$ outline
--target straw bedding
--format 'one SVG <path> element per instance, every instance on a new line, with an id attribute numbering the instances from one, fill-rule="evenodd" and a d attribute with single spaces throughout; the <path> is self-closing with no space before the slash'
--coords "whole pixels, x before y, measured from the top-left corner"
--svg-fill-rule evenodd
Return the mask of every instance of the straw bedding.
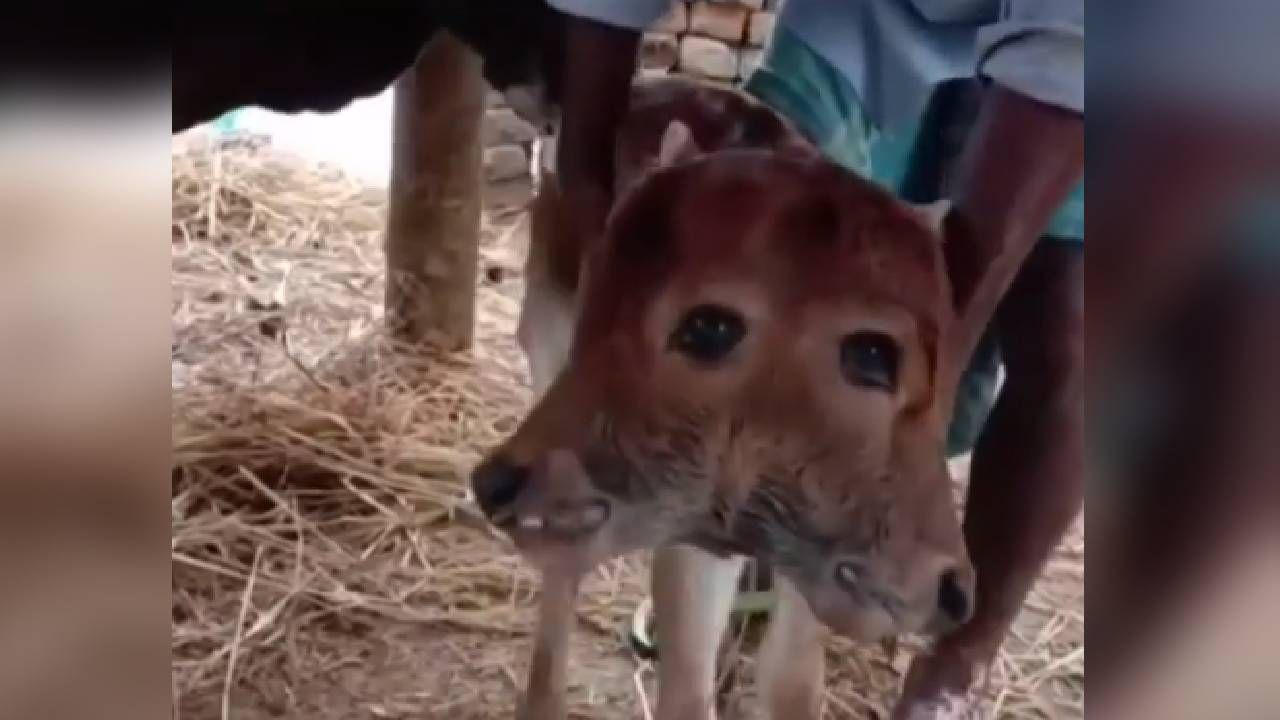
<path id="1" fill-rule="evenodd" d="M 522 680 L 538 580 L 484 524 L 466 497 L 464 477 L 483 450 L 510 432 L 530 401 L 523 358 L 513 340 L 526 221 L 519 208 L 489 208 L 483 230 L 476 348 L 455 354 L 398 346 L 382 333 L 384 192 L 278 151 L 261 137 L 215 142 L 193 134 L 175 139 L 173 162 L 173 329 L 172 674 L 176 718 L 509 718 Z M 1077 534 L 1061 549 L 984 689 L 1004 717 L 1082 717 L 1083 684 L 1083 539 Z M 581 718 L 645 718 L 653 707 L 653 667 L 632 655 L 620 632 L 645 594 L 647 558 L 637 555 L 599 569 L 585 588 L 576 640 L 570 715 Z M 895 653 L 834 641 L 829 650 L 827 715 L 832 718 L 883 718 L 915 644 L 907 641 Z M 750 650 L 759 628 L 726 645 L 725 707 L 729 717 L 750 716 Z"/>

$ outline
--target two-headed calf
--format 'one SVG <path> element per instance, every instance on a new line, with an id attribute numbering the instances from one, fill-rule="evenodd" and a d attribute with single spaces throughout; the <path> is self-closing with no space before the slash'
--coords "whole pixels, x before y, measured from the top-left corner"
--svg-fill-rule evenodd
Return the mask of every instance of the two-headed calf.
<path id="1" fill-rule="evenodd" d="M 738 94 L 677 81 L 638 84 L 618 150 L 624 178 L 603 239 L 586 244 L 562 218 L 554 177 L 547 177 L 536 202 L 526 304 L 520 332 L 543 395 L 523 424 L 473 475 L 473 488 L 484 511 L 545 574 L 543 614 L 523 716 L 540 720 L 563 717 L 568 637 L 578 579 L 599 563 L 631 550 L 683 543 L 713 551 L 661 550 L 654 579 L 663 667 L 659 717 L 709 717 L 715 645 L 737 577 L 733 553 L 766 557 L 783 577 L 782 603 L 762 653 L 765 702 L 787 707 L 786 718 L 816 713 L 821 681 L 818 621 L 859 640 L 953 626 L 971 613 L 972 582 L 943 456 L 945 332 L 953 315 L 937 220 L 931 210 L 913 207 L 813 153 L 775 114 Z"/>

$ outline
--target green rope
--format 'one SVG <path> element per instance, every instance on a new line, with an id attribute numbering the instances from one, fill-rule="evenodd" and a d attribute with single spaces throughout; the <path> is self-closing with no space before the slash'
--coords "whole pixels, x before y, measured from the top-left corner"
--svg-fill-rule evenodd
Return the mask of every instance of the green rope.
<path id="1" fill-rule="evenodd" d="M 632 616 L 625 624 L 623 634 L 628 640 L 634 652 L 643 659 L 652 661 L 658 659 L 658 647 L 650 627 L 653 618 L 650 617 L 653 603 L 647 598 L 641 602 Z M 731 611 L 732 614 L 741 616 L 768 615 L 777 605 L 777 591 L 750 591 L 738 593 Z"/>

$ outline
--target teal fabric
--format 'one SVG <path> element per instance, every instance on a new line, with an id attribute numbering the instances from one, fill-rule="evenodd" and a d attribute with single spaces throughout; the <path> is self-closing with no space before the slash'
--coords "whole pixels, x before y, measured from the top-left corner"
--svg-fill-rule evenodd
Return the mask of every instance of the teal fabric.
<path id="1" fill-rule="evenodd" d="M 873 125 L 848 80 L 784 26 L 778 26 L 760 66 L 747 81 L 743 89 L 793 121 L 801 132 L 829 158 L 901 195 L 906 175 L 911 168 L 917 141 L 925 133 L 940 132 L 942 128 L 924 127 L 880 128 Z M 961 381 L 947 441 L 950 458 L 971 452 L 994 405 L 998 389 L 1000 357 L 999 347 L 989 331 L 979 344 Z M 1083 180 L 1057 211 L 1045 233 L 1044 241 L 1084 244 L 1084 193 Z"/>
<path id="2" fill-rule="evenodd" d="M 243 108 L 237 108 L 226 113 L 215 120 L 213 124 L 215 129 L 221 134 L 230 134 L 239 128 L 239 122 L 243 113 Z"/>

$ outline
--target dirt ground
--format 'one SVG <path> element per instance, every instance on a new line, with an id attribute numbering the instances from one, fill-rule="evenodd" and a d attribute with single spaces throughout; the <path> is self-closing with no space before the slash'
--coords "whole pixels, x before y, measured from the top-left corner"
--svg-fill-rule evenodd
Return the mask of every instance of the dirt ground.
<path id="1" fill-rule="evenodd" d="M 528 402 L 524 364 L 512 336 L 521 291 L 520 268 L 527 229 L 518 188 L 491 191 L 484 225 L 477 347 L 456 357 L 438 357 L 393 347 L 380 331 L 383 268 L 379 244 L 385 197 L 338 174 L 259 147 L 231 149 L 181 143 L 174 154 L 173 355 L 173 680 L 175 718 L 448 718 L 455 720 L 510 718 L 522 680 L 537 588 L 535 577 L 469 507 L 462 479 L 483 448 L 507 432 Z M 1083 718 L 1083 536 L 1078 530 L 1064 543 L 1030 600 L 984 691 L 1002 718 Z M 653 667 L 630 651 L 623 629 L 645 593 L 647 557 L 626 558 L 596 572 L 584 593 L 572 675 L 572 718 L 645 719 L 654 700 Z M 829 649 L 827 718 L 884 718 L 917 641 L 904 641 L 895 652 L 832 640 Z M 751 717 L 752 631 L 726 645 L 725 718 Z"/>

